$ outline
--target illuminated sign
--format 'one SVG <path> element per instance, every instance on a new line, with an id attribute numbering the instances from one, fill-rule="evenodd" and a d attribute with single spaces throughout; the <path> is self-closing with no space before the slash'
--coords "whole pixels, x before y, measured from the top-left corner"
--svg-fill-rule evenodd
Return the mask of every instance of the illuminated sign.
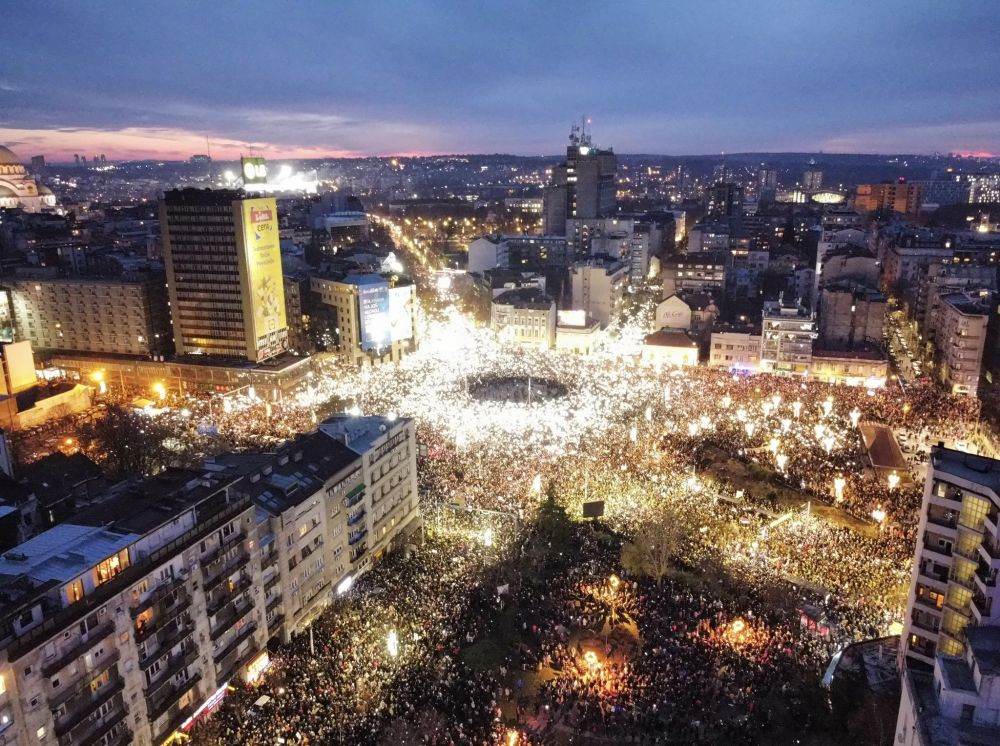
<path id="1" fill-rule="evenodd" d="M 412 286 L 389 288 L 386 281 L 358 285 L 359 312 L 362 349 L 368 350 L 385 349 L 392 343 L 413 338 L 413 297 Z"/>
<path id="2" fill-rule="evenodd" d="M 260 157 L 241 157 L 241 170 L 244 184 L 258 184 L 267 182 L 267 168 L 265 159 Z"/>
<path id="3" fill-rule="evenodd" d="M 258 361 L 282 352 L 287 344 L 287 329 L 276 203 L 273 198 L 262 198 L 242 201 L 244 249 L 250 321 L 252 325 L 252 335 L 258 351 Z"/>
<path id="4" fill-rule="evenodd" d="M 251 684 L 260 679 L 260 678 L 270 665 L 271 662 L 267 651 L 263 651 L 256 657 L 250 661 L 247 665 L 244 678 L 247 683 Z"/>

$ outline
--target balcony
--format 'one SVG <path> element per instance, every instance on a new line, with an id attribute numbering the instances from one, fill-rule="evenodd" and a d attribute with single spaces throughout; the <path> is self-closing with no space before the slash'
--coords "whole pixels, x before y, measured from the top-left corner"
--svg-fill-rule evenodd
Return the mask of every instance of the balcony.
<path id="1" fill-rule="evenodd" d="M 59 718 L 55 719 L 55 734 L 59 739 L 71 731 L 89 717 L 102 706 L 124 690 L 124 681 L 117 676 L 97 692 L 88 694 L 71 703 L 71 707 L 67 708 L 66 714 Z M 57 708 L 53 707 L 53 716 Z M 67 700 L 67 705 L 71 702 Z"/>
<path id="2" fill-rule="evenodd" d="M 365 494 L 364 489 L 364 485 L 362 484 L 351 490 L 343 499 L 343 504 L 345 508 L 350 508 L 362 501 Z"/>
<path id="3" fill-rule="evenodd" d="M 171 684 L 161 689 L 160 696 L 151 701 L 147 697 L 148 720 L 152 723 L 164 714 L 201 680 L 201 674 L 197 673 L 181 684 Z"/>
<path id="4" fill-rule="evenodd" d="M 92 668 L 82 671 L 73 681 L 64 681 L 61 691 L 49 698 L 50 708 L 55 712 L 60 706 L 81 695 L 90 696 L 89 682 L 117 664 L 120 656 L 119 652 L 116 648 L 96 662 Z M 112 678 L 117 677 L 117 668 L 112 673 Z"/>
<path id="5" fill-rule="evenodd" d="M 165 725 L 153 739 L 153 744 L 161 744 L 169 740 L 174 733 L 185 721 L 193 715 L 196 709 L 196 705 L 192 703 L 176 710 L 166 721 Z"/>
<path id="6" fill-rule="evenodd" d="M 970 592 L 975 590 L 974 584 L 971 576 L 963 578 L 953 571 L 948 575 L 948 581 L 956 584 L 965 589 L 970 591 Z"/>
<path id="7" fill-rule="evenodd" d="M 250 646 L 244 653 L 235 655 L 231 654 L 217 664 L 217 681 L 221 682 L 228 681 L 237 673 L 240 668 L 249 662 L 261 652 L 254 646 Z"/>
<path id="8" fill-rule="evenodd" d="M 349 526 L 353 526 L 355 525 L 365 518 L 367 512 L 363 509 L 353 515 L 348 517 L 347 524 Z"/>
<path id="9" fill-rule="evenodd" d="M 102 744 L 106 746 L 121 746 L 132 741 L 132 734 L 124 719 L 128 714 L 128 708 L 123 704 L 122 708 L 101 720 L 99 725 L 91 730 L 80 734 L 70 734 L 70 738 L 65 742 L 81 746 L 98 746 Z"/>
<path id="10" fill-rule="evenodd" d="M 938 515 L 929 512 L 927 516 L 927 522 L 935 526 L 951 529 L 953 530 L 957 528 L 957 516 Z"/>
<path id="11" fill-rule="evenodd" d="M 348 544 L 352 546 L 363 540 L 367 533 L 367 528 L 359 531 L 349 534 L 348 539 Z"/>
<path id="12" fill-rule="evenodd" d="M 205 569 L 206 577 L 203 588 L 206 594 L 210 593 L 216 586 L 234 572 L 236 569 L 245 565 L 249 562 L 249 554 L 244 550 L 242 550 L 224 563 L 218 571 L 209 574 L 206 567 Z"/>
<path id="13" fill-rule="evenodd" d="M 246 538 L 246 533 L 241 529 L 235 532 L 221 541 L 218 547 L 212 550 L 201 559 L 201 563 L 203 567 L 208 567 L 222 557 L 232 547 Z"/>
<path id="14" fill-rule="evenodd" d="M 42 673 L 47 679 L 69 664 L 81 657 L 87 651 L 114 631 L 114 620 L 109 620 L 87 634 L 86 638 L 80 642 L 68 651 L 51 662 L 45 664 L 42 668 Z"/>
<path id="15" fill-rule="evenodd" d="M 918 635 L 917 641 L 909 641 L 908 645 L 908 649 L 923 656 L 932 660 L 934 659 L 936 651 L 934 642 L 924 639 Z"/>
<path id="16" fill-rule="evenodd" d="M 233 626 L 236 622 L 245 617 L 254 610 L 254 605 L 251 601 L 238 605 L 234 602 L 224 607 L 217 617 L 213 626 L 210 632 L 210 637 L 214 642 Z"/>
<path id="17" fill-rule="evenodd" d="M 946 567 L 942 572 L 935 572 L 931 567 L 932 563 L 926 562 L 928 563 L 921 563 L 919 571 L 919 576 L 926 579 L 936 582 L 943 585 L 947 584 L 949 577 L 948 572 Z"/>
<path id="18" fill-rule="evenodd" d="M 250 588 L 252 582 L 250 577 L 242 576 L 232 585 L 223 585 L 218 587 L 222 590 L 207 606 L 207 613 L 209 617 L 213 616 L 221 610 L 225 605 Z"/>
<path id="19" fill-rule="evenodd" d="M 189 649 L 181 651 L 170 656 L 166 661 L 163 668 L 158 674 L 158 678 L 150 683 L 146 689 L 145 695 L 148 700 L 155 699 L 157 695 L 171 678 L 191 664 L 198 658 L 198 649 L 192 645 Z"/>
<path id="20" fill-rule="evenodd" d="M 133 620 L 146 610 L 155 607 L 157 611 L 161 613 L 168 610 L 176 603 L 180 601 L 190 601 L 185 585 L 186 578 L 176 578 L 160 584 L 154 589 L 137 605 L 128 609 Z"/>
<path id="21" fill-rule="evenodd" d="M 980 618 L 992 616 L 992 597 L 985 595 L 978 588 L 973 592 L 972 599 L 972 603 Z"/>
<path id="22" fill-rule="evenodd" d="M 149 648 L 145 656 L 140 655 L 140 666 L 146 667 L 161 654 L 161 651 L 172 647 L 194 632 L 195 626 L 191 620 L 178 620 L 171 626 L 160 629 L 157 635 L 157 644 L 155 648 Z M 146 635 L 142 640 L 147 640 L 150 635 Z"/>
<path id="23" fill-rule="evenodd" d="M 241 643 L 251 637 L 257 628 L 256 623 L 250 621 L 224 649 L 217 653 L 213 654 L 213 658 L 216 665 L 232 652 L 237 649 Z"/>
<path id="24" fill-rule="evenodd" d="M 911 625 L 916 628 L 934 634 L 938 634 L 939 622 L 935 619 L 933 617 L 925 618 L 922 615 L 914 614 L 911 620 Z"/>

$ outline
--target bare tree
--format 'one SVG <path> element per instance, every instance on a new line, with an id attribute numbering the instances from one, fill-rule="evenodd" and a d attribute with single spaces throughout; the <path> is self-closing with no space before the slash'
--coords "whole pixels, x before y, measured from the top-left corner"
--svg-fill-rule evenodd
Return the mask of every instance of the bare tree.
<path id="1" fill-rule="evenodd" d="M 85 453 L 98 462 L 111 478 L 134 476 L 149 476 L 161 470 L 169 463 L 170 454 L 163 442 L 174 434 L 170 428 L 150 417 L 119 405 L 110 405 L 103 416 L 82 424 L 78 434 L 81 446 Z"/>
<path id="2" fill-rule="evenodd" d="M 655 579 L 659 586 L 683 548 L 684 541 L 689 532 L 686 521 L 681 515 L 670 509 L 659 506 L 648 511 L 631 541 L 622 546 L 622 564 L 630 573 L 646 575 Z"/>

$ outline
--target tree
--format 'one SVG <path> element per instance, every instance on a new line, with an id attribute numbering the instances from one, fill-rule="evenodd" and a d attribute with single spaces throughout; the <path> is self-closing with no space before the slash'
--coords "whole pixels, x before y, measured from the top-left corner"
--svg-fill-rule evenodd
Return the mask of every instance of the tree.
<path id="1" fill-rule="evenodd" d="M 103 417 L 97 417 L 83 424 L 78 434 L 81 447 L 85 453 L 99 463 L 111 479 L 134 476 L 150 476 L 162 470 L 170 461 L 172 455 L 163 442 L 175 434 L 169 427 L 146 415 L 120 405 L 109 405 Z"/>
<path id="2" fill-rule="evenodd" d="M 682 515 L 669 508 L 662 507 L 649 511 L 632 540 L 622 546 L 622 564 L 625 569 L 634 574 L 646 575 L 656 580 L 659 586 L 682 550 L 684 541 L 689 532 L 686 520 Z"/>

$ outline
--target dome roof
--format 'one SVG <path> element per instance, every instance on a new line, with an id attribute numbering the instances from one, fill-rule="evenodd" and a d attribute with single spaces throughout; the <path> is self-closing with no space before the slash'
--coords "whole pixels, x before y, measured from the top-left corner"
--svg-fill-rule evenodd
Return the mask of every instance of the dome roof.
<path id="1" fill-rule="evenodd" d="M 51 189 L 46 186 L 42 184 L 37 184 L 37 193 L 41 196 L 54 194 Z"/>
<path id="2" fill-rule="evenodd" d="M 15 153 L 8 148 L 0 144 L 0 165 L 22 165 Z"/>
<path id="3" fill-rule="evenodd" d="M 0 198 L 17 197 L 17 195 L 14 190 L 1 183 L 0 184 Z"/>

